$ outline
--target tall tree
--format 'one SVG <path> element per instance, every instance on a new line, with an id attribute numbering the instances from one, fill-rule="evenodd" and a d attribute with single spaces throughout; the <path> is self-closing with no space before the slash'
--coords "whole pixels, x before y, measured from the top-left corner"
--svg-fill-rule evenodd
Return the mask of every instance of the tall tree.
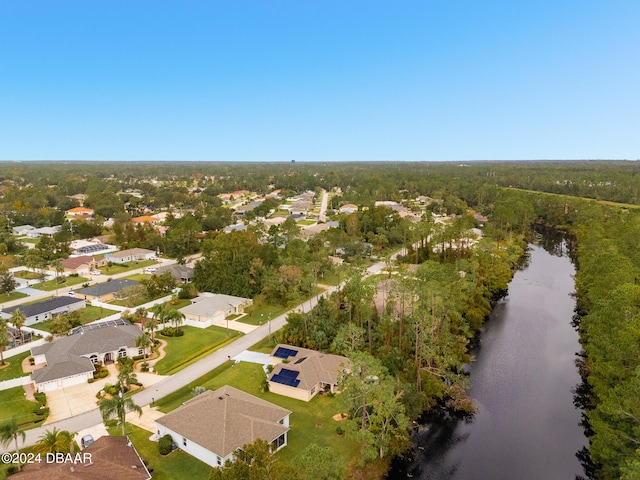
<path id="1" fill-rule="evenodd" d="M 73 436 L 69 431 L 63 430 L 58 430 L 55 426 L 52 430 L 47 430 L 39 437 L 37 442 L 34 446 L 32 451 L 37 454 L 56 453 L 69 453 L 70 451 L 73 440 Z"/>
<path id="2" fill-rule="evenodd" d="M 140 417 L 142 414 L 142 409 L 129 397 L 124 397 L 121 391 L 110 398 L 103 398 L 100 402 L 99 409 L 101 413 L 102 417 L 105 422 L 110 419 L 113 418 L 117 419 L 118 423 L 121 427 L 122 431 L 122 436 L 125 436 L 126 414 L 127 411 L 137 412 Z"/>
<path id="3" fill-rule="evenodd" d="M 22 328 L 25 324 L 26 318 L 23 312 L 18 308 L 12 313 L 9 320 L 12 325 L 18 330 L 20 336 L 21 344 L 25 343 L 22 331 Z"/>
<path id="4" fill-rule="evenodd" d="M 6 447 L 8 447 L 12 440 L 15 442 L 15 450 L 16 454 L 19 454 L 19 449 L 18 438 L 20 437 L 24 443 L 26 436 L 24 431 L 20 430 L 15 415 L 10 419 L 0 424 L 0 442 Z M 18 463 L 18 471 L 22 470 L 21 469 L 20 463 Z"/>

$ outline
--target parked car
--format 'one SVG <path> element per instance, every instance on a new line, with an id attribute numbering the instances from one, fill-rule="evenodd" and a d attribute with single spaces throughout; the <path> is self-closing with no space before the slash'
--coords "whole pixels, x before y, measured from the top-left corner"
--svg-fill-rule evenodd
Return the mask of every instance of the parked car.
<path id="1" fill-rule="evenodd" d="M 91 270 L 90 273 L 92 275 L 101 275 L 101 272 L 98 270 Z"/>
<path id="2" fill-rule="evenodd" d="M 154 273 L 158 270 L 154 267 L 146 267 L 145 270 L 146 272 L 150 273 Z"/>

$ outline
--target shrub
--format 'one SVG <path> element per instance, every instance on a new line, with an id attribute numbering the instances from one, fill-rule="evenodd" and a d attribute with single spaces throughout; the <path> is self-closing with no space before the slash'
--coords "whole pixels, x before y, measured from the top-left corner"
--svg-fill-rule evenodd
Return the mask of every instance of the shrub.
<path id="1" fill-rule="evenodd" d="M 182 330 L 178 330 L 174 332 L 174 336 L 176 337 L 180 337 L 184 335 L 184 331 Z"/>
<path id="2" fill-rule="evenodd" d="M 165 455 L 169 454 L 172 450 L 173 441 L 171 435 L 167 434 L 165 435 L 159 439 L 158 448 L 159 446 L 159 452 L 161 455 Z"/>
<path id="3" fill-rule="evenodd" d="M 105 378 L 107 377 L 109 373 L 108 370 L 104 370 L 99 373 L 99 378 Z"/>
<path id="4" fill-rule="evenodd" d="M 38 392 L 40 393 L 34 393 L 34 397 L 41 405 L 45 405 L 46 403 L 46 396 L 44 393 Z"/>
<path id="5" fill-rule="evenodd" d="M 173 337 L 175 332 L 174 333 L 174 329 L 169 327 L 167 327 L 159 331 L 160 334 L 164 336 L 171 337 Z"/>
<path id="6" fill-rule="evenodd" d="M 344 434 L 344 428 L 341 426 L 337 426 L 336 429 L 336 434 L 341 436 L 342 435 Z"/>
<path id="7" fill-rule="evenodd" d="M 142 360 L 144 357 L 144 355 L 137 355 L 132 357 L 132 359 L 135 361 Z"/>
<path id="8" fill-rule="evenodd" d="M 93 383 L 95 380 L 95 376 L 94 378 L 90 378 L 88 379 L 88 383 Z"/>

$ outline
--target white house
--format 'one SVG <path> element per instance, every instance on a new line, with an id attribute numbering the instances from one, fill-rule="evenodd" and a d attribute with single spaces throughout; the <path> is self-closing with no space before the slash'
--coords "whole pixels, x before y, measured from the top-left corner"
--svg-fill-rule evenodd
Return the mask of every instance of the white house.
<path id="1" fill-rule="evenodd" d="M 156 420 L 157 434 L 161 437 L 167 434 L 171 436 L 175 444 L 184 451 L 213 467 L 221 466 L 228 460 L 233 460 L 234 454 L 240 448 L 259 439 L 267 441 L 274 452 L 287 445 L 287 433 L 289 429 L 289 419 L 290 411 L 230 386 L 224 386 L 215 391 L 207 391 L 186 402 L 179 408 Z"/>
<path id="2" fill-rule="evenodd" d="M 150 259 L 156 255 L 154 251 L 146 249 L 140 248 L 135 248 L 112 253 L 104 256 L 109 262 L 118 264 L 141 260 L 146 260 Z"/>
<path id="3" fill-rule="evenodd" d="M 95 370 L 94 364 L 99 362 L 108 363 L 116 361 L 118 357 L 131 357 L 144 353 L 135 345 L 137 337 L 143 333 L 138 326 L 127 324 L 114 325 L 112 321 L 95 324 L 91 324 L 81 327 L 73 334 L 39 346 L 32 347 L 31 352 L 36 365 L 43 364 L 47 365 L 32 372 L 31 376 L 37 391 L 44 392 L 82 383 L 92 377 Z"/>
<path id="4" fill-rule="evenodd" d="M 230 315 L 243 313 L 245 308 L 253 304 L 251 299 L 222 294 L 214 294 L 205 292 L 191 301 L 193 303 L 179 310 L 185 315 L 185 324 L 199 328 L 206 328 L 215 324 L 223 320 Z"/>
<path id="5" fill-rule="evenodd" d="M 50 320 L 54 315 L 82 309 L 86 307 L 86 301 L 82 299 L 67 296 L 63 297 L 54 297 L 34 304 L 13 306 L 0 312 L 0 318 L 6 319 L 10 319 L 13 312 L 19 309 L 26 316 L 25 326 L 29 326 L 41 321 Z"/>

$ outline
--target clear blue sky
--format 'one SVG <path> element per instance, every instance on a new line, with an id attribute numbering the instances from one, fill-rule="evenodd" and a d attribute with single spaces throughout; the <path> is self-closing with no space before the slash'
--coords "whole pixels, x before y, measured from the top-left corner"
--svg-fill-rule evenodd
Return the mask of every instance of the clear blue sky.
<path id="1" fill-rule="evenodd" d="M 535 0 L 310 1 L 70 0 L 0 0 L 0 160 L 129 160 L 302 161 L 640 158 L 640 2 L 636 0 Z"/>

